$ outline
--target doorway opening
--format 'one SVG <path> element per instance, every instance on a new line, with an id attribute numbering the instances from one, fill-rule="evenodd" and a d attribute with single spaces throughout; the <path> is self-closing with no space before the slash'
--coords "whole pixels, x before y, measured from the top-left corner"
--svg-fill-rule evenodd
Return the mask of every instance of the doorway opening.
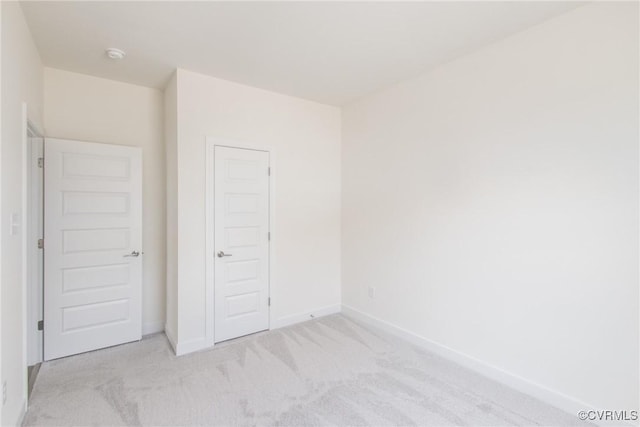
<path id="1" fill-rule="evenodd" d="M 141 339 L 142 233 L 142 151 L 135 147 L 45 138 L 28 122 L 25 133 L 23 185 L 23 248 L 25 364 L 30 391 L 41 362 Z"/>
<path id="2" fill-rule="evenodd" d="M 43 357 L 45 361 L 130 342 L 141 340 L 142 272 L 142 151 L 139 147 L 50 138 L 45 139 L 44 177 L 45 181 L 44 202 L 44 303 L 43 308 L 44 330 Z"/>

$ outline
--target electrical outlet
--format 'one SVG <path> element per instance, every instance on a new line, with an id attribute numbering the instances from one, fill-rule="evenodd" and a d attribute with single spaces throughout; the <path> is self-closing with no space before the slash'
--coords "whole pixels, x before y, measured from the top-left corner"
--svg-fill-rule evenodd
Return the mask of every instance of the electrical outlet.
<path id="1" fill-rule="evenodd" d="M 376 292 L 376 288 L 374 287 L 369 287 L 368 290 L 368 294 L 369 298 L 374 299 L 375 297 Z"/>
<path id="2" fill-rule="evenodd" d="M 7 383 L 5 380 L 2 384 L 2 403 L 3 405 L 6 403 L 7 397 Z"/>

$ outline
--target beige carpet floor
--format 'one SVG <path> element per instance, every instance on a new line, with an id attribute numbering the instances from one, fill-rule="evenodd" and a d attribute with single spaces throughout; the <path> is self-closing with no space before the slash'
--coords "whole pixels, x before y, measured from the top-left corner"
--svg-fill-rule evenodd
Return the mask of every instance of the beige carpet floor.
<path id="1" fill-rule="evenodd" d="M 413 426 L 584 425 L 574 415 L 565 413 L 528 396 L 503 386 L 383 332 L 360 324 L 342 315 L 333 315 L 285 328 L 257 334 L 220 344 L 212 349 L 180 357 L 174 356 L 164 334 L 158 334 L 133 343 L 44 363 L 37 378 L 24 426 L 142 425 L 155 426 L 211 425 L 226 426 L 272 425 L 285 426 Z"/>

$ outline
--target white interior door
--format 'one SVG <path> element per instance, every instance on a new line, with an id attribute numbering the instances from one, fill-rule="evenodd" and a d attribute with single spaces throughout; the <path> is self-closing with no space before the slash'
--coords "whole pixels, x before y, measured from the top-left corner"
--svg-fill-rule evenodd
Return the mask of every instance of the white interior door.
<path id="1" fill-rule="evenodd" d="M 269 152 L 216 146 L 214 154 L 215 162 L 214 187 L 214 223 L 215 271 L 214 300 L 215 320 L 214 339 L 218 342 L 264 330 L 269 329 Z"/>
<path id="2" fill-rule="evenodd" d="M 46 138 L 45 143 L 45 198 L 44 250 L 45 254 L 44 287 L 44 359 L 48 360 L 141 339 L 142 225 L 142 167 L 140 148 Z"/>

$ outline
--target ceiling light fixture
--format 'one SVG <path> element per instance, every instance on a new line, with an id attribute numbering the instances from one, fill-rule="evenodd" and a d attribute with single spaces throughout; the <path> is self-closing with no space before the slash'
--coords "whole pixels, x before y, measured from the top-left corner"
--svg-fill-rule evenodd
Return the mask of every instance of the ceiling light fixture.
<path id="1" fill-rule="evenodd" d="M 127 54 L 123 51 L 119 49 L 115 48 L 108 48 L 107 50 L 106 48 L 106 53 L 109 58 L 113 60 L 119 60 L 123 59 L 126 55 Z"/>

